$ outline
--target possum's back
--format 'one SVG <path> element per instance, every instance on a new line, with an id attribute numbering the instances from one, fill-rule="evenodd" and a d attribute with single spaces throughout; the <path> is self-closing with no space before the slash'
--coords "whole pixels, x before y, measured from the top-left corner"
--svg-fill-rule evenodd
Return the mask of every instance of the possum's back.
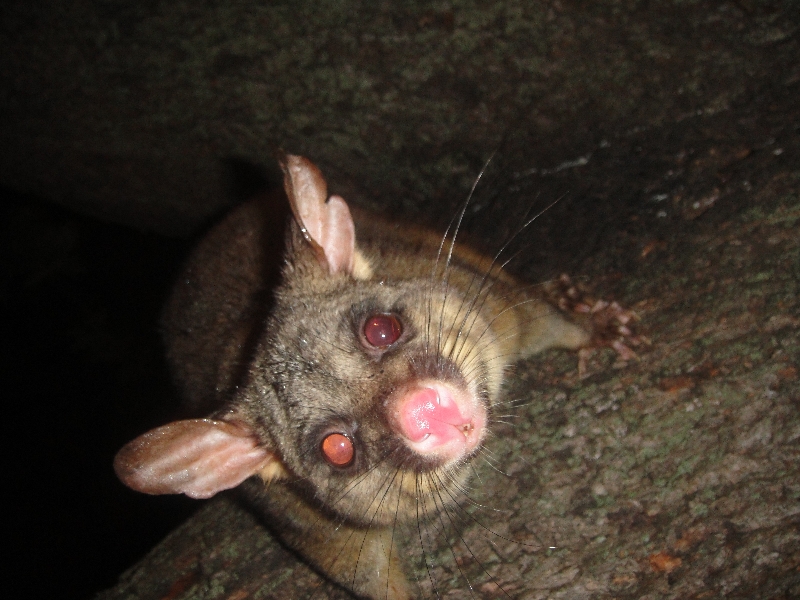
<path id="1" fill-rule="evenodd" d="M 286 211 L 271 212 L 269 203 L 262 198 L 241 205 L 210 231 L 192 253 L 175 285 L 162 315 L 162 330 L 168 358 L 173 376 L 192 412 L 203 413 L 218 407 L 221 401 L 228 397 L 243 375 L 259 329 L 270 306 L 270 287 L 274 284 L 282 251 Z"/>

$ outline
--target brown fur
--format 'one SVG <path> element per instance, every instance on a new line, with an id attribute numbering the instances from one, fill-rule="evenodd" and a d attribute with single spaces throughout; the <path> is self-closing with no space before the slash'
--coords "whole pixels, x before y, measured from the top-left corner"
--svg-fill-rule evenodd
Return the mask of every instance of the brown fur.
<path id="1" fill-rule="evenodd" d="M 432 516 L 457 497 L 467 481 L 470 453 L 450 462 L 416 454 L 402 440 L 389 412 L 396 397 L 423 380 L 438 380 L 465 391 L 490 414 L 499 397 L 506 368 L 519 358 L 550 347 L 578 348 L 589 343 L 590 333 L 500 270 L 490 259 L 458 245 L 449 260 L 450 242 L 427 230 L 353 211 L 356 244 L 349 253 L 346 209 L 328 213 L 336 198 L 329 200 L 320 172 L 305 158 L 285 158 L 286 188 L 296 217 L 290 225 L 281 282 L 271 314 L 265 315 L 265 211 L 257 202 L 242 206 L 216 227 L 195 251 L 169 302 L 164 319 L 169 360 L 189 402 L 196 407 L 218 406 L 201 437 L 218 422 L 233 422 L 259 448 L 257 467 L 237 474 L 241 480 L 254 473 L 241 487 L 281 538 L 331 579 L 365 597 L 400 599 L 412 597 L 395 544 L 396 526 Z M 156 489 L 142 474 L 146 465 L 162 459 L 149 452 L 159 429 L 133 442 L 119 454 L 117 469 L 126 484 L 146 492 Z M 404 337 L 385 352 L 366 348 L 358 336 L 365 316 L 377 313 L 400 315 Z M 335 469 L 320 456 L 320 438 L 328 431 L 346 430 L 356 442 L 356 459 L 348 468 Z M 191 478 L 204 467 L 181 462 L 185 447 L 170 450 L 179 458 L 175 473 Z"/>

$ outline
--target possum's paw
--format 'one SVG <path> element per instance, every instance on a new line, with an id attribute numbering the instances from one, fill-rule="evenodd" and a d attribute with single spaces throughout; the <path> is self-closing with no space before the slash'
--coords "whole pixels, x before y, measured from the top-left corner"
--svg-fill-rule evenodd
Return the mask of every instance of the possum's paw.
<path id="1" fill-rule="evenodd" d="M 631 346 L 636 347 L 650 342 L 645 337 L 636 333 L 635 326 L 638 316 L 631 310 L 625 308 L 615 301 L 608 301 L 592 297 L 589 293 L 567 275 L 563 273 L 549 290 L 555 302 L 562 311 L 573 315 L 591 331 L 592 335 L 588 346 L 579 350 L 579 372 L 582 376 L 586 371 L 586 362 L 593 349 L 599 347 L 612 347 L 622 361 L 636 360 L 638 356 Z"/>

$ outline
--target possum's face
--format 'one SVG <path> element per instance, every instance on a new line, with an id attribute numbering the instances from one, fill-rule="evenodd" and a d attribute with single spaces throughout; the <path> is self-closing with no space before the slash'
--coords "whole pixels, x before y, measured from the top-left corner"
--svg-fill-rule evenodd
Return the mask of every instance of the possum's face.
<path id="1" fill-rule="evenodd" d="M 273 433 L 282 461 L 316 500 L 345 519 L 365 525 L 387 525 L 397 518 L 417 518 L 421 507 L 426 511 L 450 502 L 464 482 L 468 460 L 476 453 L 485 437 L 491 383 L 496 377 L 496 357 L 491 354 L 492 335 L 476 301 L 445 281 L 411 280 L 394 283 L 356 280 L 333 274 L 327 282 L 314 281 L 313 292 L 289 290 L 282 294 L 270 328 L 263 371 L 278 397 L 278 407 L 265 406 L 276 429 Z"/>
<path id="2" fill-rule="evenodd" d="M 520 292 L 493 260 L 442 242 L 420 230 L 364 219 L 358 241 L 349 206 L 338 196 L 330 196 L 318 168 L 302 157 L 287 156 L 284 164 L 285 186 L 294 216 L 274 311 L 261 332 L 249 312 L 229 312 L 230 290 L 255 288 L 230 283 L 242 275 L 233 268 L 222 282 L 209 277 L 204 282 L 214 293 L 210 320 L 217 318 L 227 326 L 219 330 L 246 331 L 212 347 L 236 348 L 243 377 L 228 404 L 215 413 L 215 418 L 177 421 L 155 429 L 130 442 L 116 455 L 115 470 L 126 485 L 149 494 L 180 493 L 204 499 L 256 475 L 266 482 L 280 478 L 282 483 L 271 488 L 249 485 L 248 497 L 264 507 L 285 541 L 330 578 L 363 597 L 407 600 L 411 594 L 399 563 L 395 532 L 410 524 L 424 556 L 440 534 L 449 535 L 466 513 L 459 497 L 466 492 L 472 459 L 481 451 L 508 361 L 553 346 L 578 348 L 589 342 L 590 332 L 554 314 L 550 305 Z M 203 367 L 215 370 L 229 360 L 203 348 Z M 608 305 L 608 317 L 629 317 L 621 308 Z"/>
<path id="3" fill-rule="evenodd" d="M 438 260 L 435 241 L 424 256 L 397 250 L 392 244 L 365 256 L 356 246 L 355 227 L 347 204 L 336 195 L 328 198 L 325 183 L 315 166 L 301 157 L 290 157 L 285 167 L 287 192 L 295 216 L 288 242 L 284 278 L 273 314 L 247 368 L 249 376 L 218 420 L 198 419 L 174 422 L 142 435 L 120 451 L 114 464 L 120 477 L 129 487 L 150 493 L 183 493 L 200 499 L 237 485 L 254 474 L 265 480 L 282 477 L 341 518 L 362 525 L 385 525 L 399 517 L 420 518 L 455 500 L 466 479 L 467 464 L 485 438 L 491 400 L 497 394 L 506 357 L 496 337 L 499 308 L 489 297 L 482 271 L 472 272 L 457 260 Z M 402 255 L 387 261 L 381 254 Z"/>

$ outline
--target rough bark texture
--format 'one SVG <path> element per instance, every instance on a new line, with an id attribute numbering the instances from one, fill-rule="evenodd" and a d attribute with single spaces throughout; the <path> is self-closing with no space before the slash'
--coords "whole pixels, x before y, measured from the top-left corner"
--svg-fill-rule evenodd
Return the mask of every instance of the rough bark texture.
<path id="1" fill-rule="evenodd" d="M 471 506 L 450 552 L 446 543 L 417 574 L 426 594 L 433 579 L 442 597 L 464 598 L 468 578 L 477 597 L 550 598 L 787 598 L 800 596 L 800 234 L 800 18 L 796 2 L 609 2 L 466 2 L 162 3 L 82 2 L 67 9 L 12 3 L 1 7 L 0 182 L 114 221 L 162 233 L 185 234 L 270 177 L 270 154 L 276 146 L 311 156 L 333 178 L 333 190 L 378 210 L 446 223 L 492 150 L 501 149 L 476 193 L 471 233 L 495 245 L 515 228 L 533 198 L 540 208 L 563 196 L 526 237 L 530 244 L 515 270 L 536 281 L 565 269 L 640 313 L 640 330 L 653 341 L 634 364 L 617 365 L 610 350 L 594 353 L 587 378 L 578 379 L 575 356 L 553 352 L 519 366 L 508 396 L 519 400 L 509 423 L 498 425 L 488 447 L 496 470 L 481 461 L 473 495 L 487 507 Z M 279 547 L 258 522 L 228 497 L 208 503 L 99 598 L 301 598 L 320 585 L 313 598 L 342 596 Z"/>
<path id="2" fill-rule="evenodd" d="M 634 268 L 624 275 L 613 268 L 620 246 L 608 246 L 592 253 L 585 274 L 600 287 L 633 304 L 652 343 L 637 363 L 615 364 L 611 351 L 597 352 L 591 360 L 589 377 L 578 379 L 575 356 L 553 352 L 519 366 L 508 396 L 519 401 L 507 423 L 495 428 L 486 462 L 480 461 L 472 497 L 478 504 L 453 517 L 462 526 L 447 533 L 458 563 L 446 542 L 428 559 L 432 569 L 415 572 L 427 597 L 434 581 L 442 598 L 463 598 L 470 580 L 476 597 L 551 598 L 792 598 L 800 594 L 800 383 L 798 376 L 800 241 L 799 170 L 779 170 L 746 192 L 754 199 L 749 207 L 714 225 L 686 220 L 681 232 L 668 240 L 639 238 Z M 340 595 L 291 558 L 246 511 L 228 499 L 211 502 L 99 598 L 300 598 L 314 592 L 314 599 Z M 771 149 L 764 158 L 778 161 Z"/>
<path id="3" fill-rule="evenodd" d="M 229 202 L 224 178 L 226 159 L 264 164 L 278 145 L 312 157 L 324 167 L 334 167 L 376 203 L 415 213 L 432 200 L 460 198 L 480 164 L 510 129 L 524 139 L 522 162 L 529 167 L 551 167 L 594 151 L 598 143 L 645 129 L 721 113 L 754 101 L 767 88 L 797 88 L 797 5 L 793 2 L 722 2 L 712 6 L 699 2 L 514 2 L 393 3 L 324 1 L 302 2 L 84 2 L 54 7 L 49 3 L 5 3 L 2 17 L 2 182 L 64 202 L 88 212 L 165 232 L 187 232 Z"/>

